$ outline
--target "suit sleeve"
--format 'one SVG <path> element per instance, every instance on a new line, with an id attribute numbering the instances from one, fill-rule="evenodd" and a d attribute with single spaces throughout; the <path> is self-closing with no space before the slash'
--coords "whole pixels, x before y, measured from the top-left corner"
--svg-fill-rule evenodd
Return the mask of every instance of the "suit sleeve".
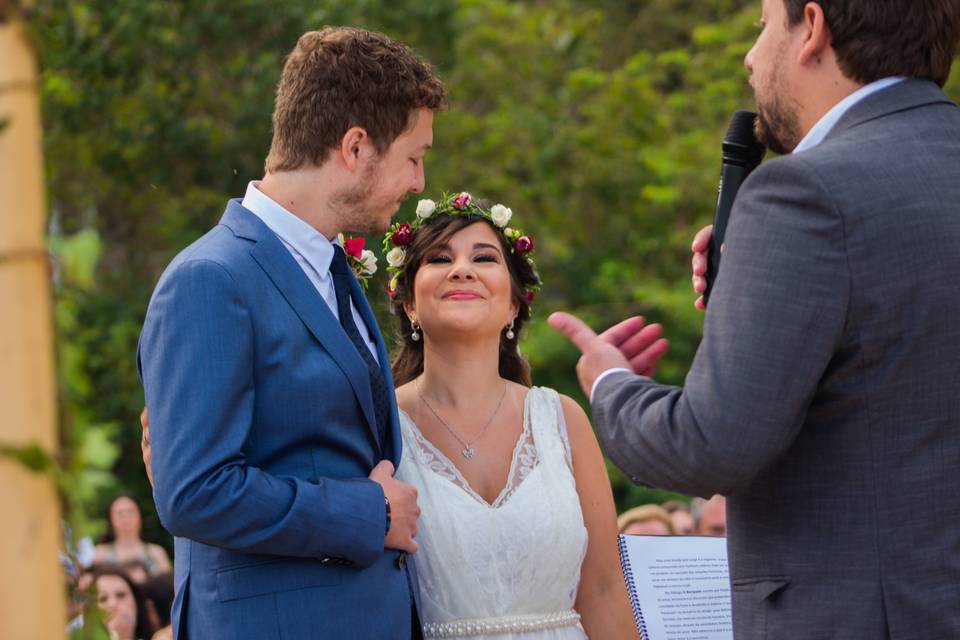
<path id="1" fill-rule="evenodd" d="M 787 157 L 763 165 L 744 183 L 731 216 L 720 272 L 710 299 L 701 342 L 683 388 L 669 387 L 629 373 L 613 374 L 598 385 L 593 408 L 598 434 L 612 460 L 636 482 L 696 495 L 731 494 L 744 487 L 785 453 L 799 433 L 818 385 L 842 339 L 851 289 L 843 223 L 817 174 L 799 157 Z"/>
<path id="2" fill-rule="evenodd" d="M 141 338 L 138 358 L 151 422 L 152 468 L 155 481 L 154 496 L 161 521 L 171 534 L 238 551 L 302 557 L 334 556 L 347 559 L 359 566 L 370 566 L 383 551 L 386 517 L 381 486 L 364 477 L 353 480 L 323 479 L 315 483 L 291 476 L 272 475 L 247 463 L 243 450 L 252 424 L 254 401 L 254 337 L 249 310 L 230 274 L 218 262 L 197 260 L 179 264 L 163 277 L 151 301 Z"/>

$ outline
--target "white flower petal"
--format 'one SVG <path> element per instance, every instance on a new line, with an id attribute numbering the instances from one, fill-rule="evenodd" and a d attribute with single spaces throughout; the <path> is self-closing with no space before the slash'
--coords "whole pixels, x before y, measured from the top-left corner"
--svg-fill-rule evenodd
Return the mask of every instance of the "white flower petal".
<path id="1" fill-rule="evenodd" d="M 406 251 L 401 247 L 395 247 L 389 251 L 386 256 L 386 260 L 391 267 L 399 267 L 404 264 Z"/>
<path id="2" fill-rule="evenodd" d="M 496 226 L 503 228 L 508 224 L 512 216 L 512 210 L 509 208 L 501 204 L 496 204 L 491 209 L 491 219 Z"/>
<path id="3" fill-rule="evenodd" d="M 436 203 L 430 199 L 423 199 L 418 202 L 416 210 L 417 216 L 422 219 L 427 219 L 433 214 L 436 208 Z"/>

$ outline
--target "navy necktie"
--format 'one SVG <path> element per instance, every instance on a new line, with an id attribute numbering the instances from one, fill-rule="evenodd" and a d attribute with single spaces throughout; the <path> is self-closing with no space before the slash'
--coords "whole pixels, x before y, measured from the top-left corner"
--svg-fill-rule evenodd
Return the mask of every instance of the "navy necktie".
<path id="1" fill-rule="evenodd" d="M 350 302 L 351 298 L 350 271 L 343 248 L 334 244 L 334 255 L 330 268 L 333 279 L 340 324 L 367 366 L 369 376 L 378 434 L 380 441 L 381 449 L 386 450 L 388 425 L 390 420 L 390 401 L 385 380 L 379 365 L 373 356 L 368 345 L 362 337 L 353 316 Z"/>

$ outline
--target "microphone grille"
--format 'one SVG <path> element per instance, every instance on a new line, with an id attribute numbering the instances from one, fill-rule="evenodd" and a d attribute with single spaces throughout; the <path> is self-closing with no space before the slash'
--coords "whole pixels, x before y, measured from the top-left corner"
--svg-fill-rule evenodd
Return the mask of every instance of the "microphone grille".
<path id="1" fill-rule="evenodd" d="M 754 130 L 754 123 L 757 115 L 753 112 L 744 110 L 740 110 L 734 114 L 731 121 L 724 141 L 728 143 L 738 144 L 747 147 L 752 147 L 759 144 L 755 137 Z"/>

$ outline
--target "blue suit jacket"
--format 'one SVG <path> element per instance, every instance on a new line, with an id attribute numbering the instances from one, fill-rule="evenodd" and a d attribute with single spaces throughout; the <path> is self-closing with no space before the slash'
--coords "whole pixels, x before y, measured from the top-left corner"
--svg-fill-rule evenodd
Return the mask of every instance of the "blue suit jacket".
<path id="1" fill-rule="evenodd" d="M 150 413 L 155 501 L 163 525 L 176 537 L 174 625 L 177 639 L 409 638 L 412 609 L 418 598 L 415 566 L 384 546 L 385 509 L 382 489 L 367 477 L 374 465 L 384 457 L 398 466 L 401 445 L 396 407 L 392 407 L 386 452 L 378 441 L 369 380 L 364 362 L 317 291 L 281 242 L 258 218 L 233 199 L 218 226 L 183 251 L 164 272 L 151 299 L 140 340 L 138 362 Z M 387 353 L 372 313 L 356 281 L 351 281 L 357 306 L 374 339 L 389 390 L 393 392 Z"/>

